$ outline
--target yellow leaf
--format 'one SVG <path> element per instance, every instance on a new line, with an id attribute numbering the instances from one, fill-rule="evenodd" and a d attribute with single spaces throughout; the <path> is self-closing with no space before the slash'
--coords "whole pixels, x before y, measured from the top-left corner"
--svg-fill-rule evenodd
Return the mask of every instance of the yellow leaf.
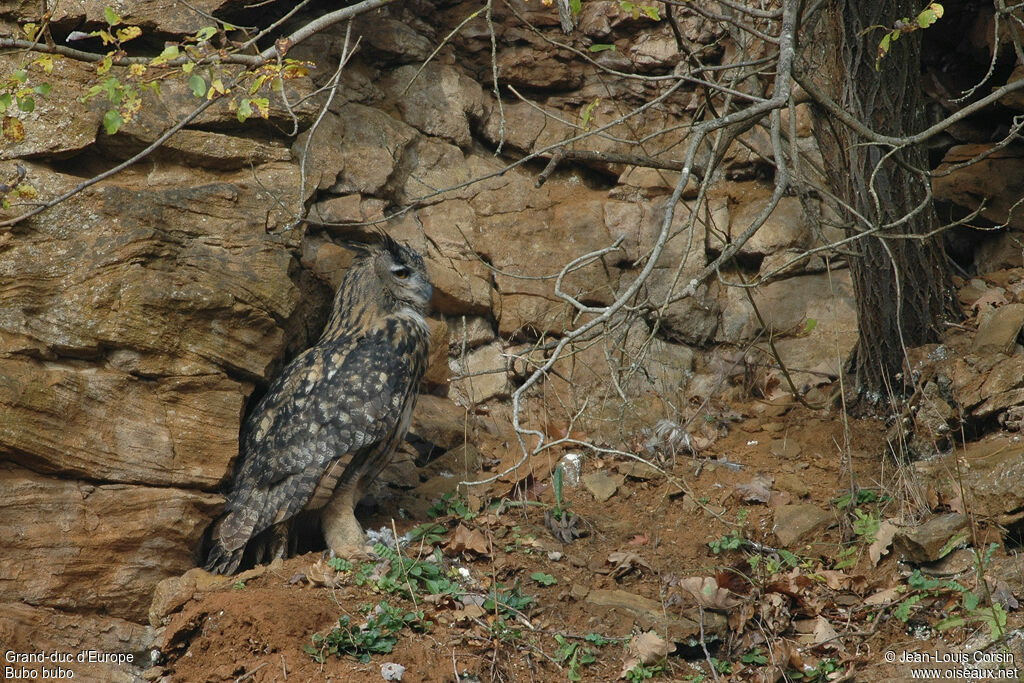
<path id="1" fill-rule="evenodd" d="M 136 26 L 128 26 L 128 27 L 117 29 L 116 33 L 118 41 L 122 43 L 129 41 L 142 35 L 142 31 L 140 27 Z"/>
<path id="2" fill-rule="evenodd" d="M 18 142 L 24 139 L 25 135 L 25 131 L 24 126 L 20 120 L 12 117 L 4 117 L 0 123 L 0 130 L 2 130 L 2 137 L 14 142 Z"/>
<path id="3" fill-rule="evenodd" d="M 53 69 L 53 59 L 51 55 L 41 55 L 34 60 L 32 64 L 38 65 L 42 67 L 45 73 L 51 73 Z"/>

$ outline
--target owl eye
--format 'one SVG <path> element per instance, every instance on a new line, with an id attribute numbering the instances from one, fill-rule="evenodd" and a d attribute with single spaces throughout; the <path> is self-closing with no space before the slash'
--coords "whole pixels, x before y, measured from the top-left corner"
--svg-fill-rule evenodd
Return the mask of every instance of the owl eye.
<path id="1" fill-rule="evenodd" d="M 392 268 L 392 272 L 396 278 L 403 280 L 408 278 L 410 274 L 409 268 L 402 266 L 396 266 Z"/>

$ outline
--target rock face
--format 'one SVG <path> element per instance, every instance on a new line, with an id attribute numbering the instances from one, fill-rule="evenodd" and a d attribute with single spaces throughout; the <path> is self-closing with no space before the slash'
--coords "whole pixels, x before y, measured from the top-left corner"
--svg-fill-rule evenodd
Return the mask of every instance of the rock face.
<path id="1" fill-rule="evenodd" d="M 547 359 L 545 344 L 588 320 L 636 283 L 671 209 L 670 239 L 632 305 L 605 326 L 597 342 L 574 346 L 553 368 L 544 385 L 566 410 L 655 394 L 674 406 L 720 382 L 722 356 L 710 344 L 744 345 L 768 332 L 800 384 L 837 373 L 857 334 L 849 276 L 829 252 L 789 264 L 802 250 L 821 245 L 817 200 L 785 197 L 736 260 L 686 298 L 680 294 L 767 205 L 764 133 L 744 133 L 744 151 L 728 153 L 725 176 L 701 200 L 692 181 L 678 207 L 665 205 L 680 172 L 607 161 L 565 162 L 538 189 L 536 167 L 507 164 L 522 153 L 543 153 L 597 125 L 608 129 L 575 145 L 581 151 L 635 155 L 639 138 L 656 161 L 677 161 L 689 127 L 707 104 L 701 91 L 685 88 L 640 115 L 621 121 L 623 111 L 668 92 L 669 80 L 607 79 L 599 68 L 527 29 L 507 5 L 495 6 L 493 20 L 460 17 L 428 1 L 414 9 L 390 6 L 352 22 L 361 47 L 342 73 L 337 98 L 327 105 L 324 87 L 337 65 L 345 28 L 336 26 L 292 47 L 287 56 L 317 63 L 312 78 L 290 78 L 268 92 L 267 116 L 242 123 L 223 97 L 146 159 L 0 234 L 0 523 L 10 533 L 0 548 L 0 636 L 35 628 L 38 643 L 88 639 L 112 650 L 145 649 L 149 603 L 156 584 L 195 565 L 202 534 L 223 501 L 218 492 L 232 474 L 244 411 L 284 363 L 315 340 L 350 257 L 342 243 L 381 228 L 422 252 L 434 283 L 431 365 L 412 426 L 413 443 L 453 453 L 473 434 L 467 417 L 478 403 L 502 400 Z M 169 74 L 116 136 L 103 133 L 104 98 L 83 105 L 79 96 L 102 81 L 92 65 L 54 55 L 52 72 L 28 71 L 53 86 L 34 111 L 15 113 L 26 135 L 0 149 L 0 184 L 16 175 L 15 159 L 43 202 L 144 148 L 198 104 L 185 79 Z M 735 47 L 722 26 L 684 8 L 653 3 L 655 15 L 627 11 L 616 1 L 584 2 L 577 32 L 566 38 L 551 8 L 514 2 L 517 11 L 558 40 L 571 40 L 602 67 L 654 76 L 671 73 L 688 53 L 713 61 Z M 1005 310 L 985 333 L 999 358 L 970 357 L 971 367 L 992 370 L 949 376 L 973 416 L 1000 414 L 1024 393 L 1019 356 L 1012 353 L 1021 317 Z M 139 25 L 150 42 L 183 41 L 217 18 L 253 13 L 238 0 L 161 1 L 120 7 L 125 24 Z M 970 170 L 936 181 L 936 194 L 971 208 L 974 198 L 1016 189 L 1020 152 L 1008 147 Z M 87 32 L 106 24 L 104 2 L 89 0 L 51 8 L 54 37 L 61 45 L 73 26 Z M 38 4 L 22 1 L 0 8 L 0 21 L 10 35 L 37 18 Z M 1021 228 L 1013 200 L 986 203 L 986 217 Z M 825 522 L 806 513 L 779 527 L 800 534 Z M 794 121 L 801 148 L 813 147 L 805 106 Z M 770 280 L 752 295 L 764 319 L 759 322 L 741 285 L 759 276 Z M 493 26 L 502 99 L 496 100 L 490 51 Z M 953 148 L 946 161 L 968 158 L 975 150 Z M 507 85 L 530 95 L 530 102 L 511 98 Z M 617 49 L 588 53 L 595 40 Z M 26 209 L 14 202 L 0 221 Z M 397 469 L 414 467 L 407 452 Z"/>

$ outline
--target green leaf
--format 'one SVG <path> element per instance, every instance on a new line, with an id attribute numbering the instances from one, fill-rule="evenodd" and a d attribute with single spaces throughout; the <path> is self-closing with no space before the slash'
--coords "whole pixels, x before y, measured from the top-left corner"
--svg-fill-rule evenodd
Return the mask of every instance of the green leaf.
<path id="1" fill-rule="evenodd" d="M 920 13 L 917 18 L 917 23 L 920 28 L 924 29 L 929 27 L 944 15 L 944 9 L 942 5 L 937 3 L 932 3 Z"/>
<path id="2" fill-rule="evenodd" d="M 11 105 L 12 101 L 12 95 L 9 93 L 0 94 L 0 113 L 3 113 Z"/>
<path id="3" fill-rule="evenodd" d="M 890 47 L 891 39 L 891 34 L 887 32 L 882 38 L 879 44 L 878 50 L 879 58 L 886 56 Z"/>
<path id="4" fill-rule="evenodd" d="M 582 117 L 582 128 L 587 129 L 591 121 L 594 108 L 599 104 L 601 98 L 595 98 L 595 100 L 585 107 Z M 557 497 L 560 501 L 560 496 Z M 556 496 L 558 493 L 556 490 Z"/>
<path id="5" fill-rule="evenodd" d="M 809 333 L 813 331 L 816 327 L 819 321 L 813 318 L 809 318 L 806 323 L 805 328 L 805 333 Z"/>
<path id="6" fill-rule="evenodd" d="M 47 83 L 43 83 L 36 86 L 32 89 L 37 95 L 45 96 L 49 93 L 51 89 L 51 85 Z"/>
<path id="7" fill-rule="evenodd" d="M 177 45 L 166 45 L 163 52 L 162 52 L 153 59 L 153 65 L 162 64 L 178 58 L 181 53 Z"/>
<path id="8" fill-rule="evenodd" d="M 111 26 L 115 26 L 121 23 L 122 19 L 111 7 L 107 6 L 104 9 L 104 14 L 106 22 Z"/>
<path id="9" fill-rule="evenodd" d="M 115 109 L 110 109 L 104 114 L 103 124 L 108 135 L 112 135 L 116 133 L 124 122 L 119 111 Z"/>
<path id="10" fill-rule="evenodd" d="M 654 21 L 660 21 L 661 19 L 657 8 L 653 6 L 641 5 L 640 8 L 643 13 L 649 18 Z"/>
<path id="11" fill-rule="evenodd" d="M 35 107 L 35 100 L 30 96 L 17 97 L 17 104 L 20 111 L 28 113 L 34 111 Z"/>
<path id="12" fill-rule="evenodd" d="M 939 631 L 950 630 L 948 629 L 960 627 L 967 623 L 963 616 L 955 615 L 944 619 L 935 624 L 935 628 Z"/>
<path id="13" fill-rule="evenodd" d="M 550 586 L 556 584 L 558 580 L 553 576 L 539 571 L 531 574 L 530 578 L 536 582 L 545 586 Z"/>
<path id="14" fill-rule="evenodd" d="M 581 0 L 569 0 L 569 5 L 572 16 L 576 17 L 580 14 L 581 10 Z"/>
<path id="15" fill-rule="evenodd" d="M 249 99 L 239 99 L 239 110 L 237 113 L 240 123 L 245 123 L 247 119 L 253 115 L 253 108 L 249 104 Z"/>
<path id="16" fill-rule="evenodd" d="M 197 74 L 193 74 L 188 81 L 190 89 L 195 97 L 202 97 L 206 95 L 207 91 L 207 86 L 205 80 Z"/>
<path id="17" fill-rule="evenodd" d="M 23 83 L 27 81 L 28 75 L 26 70 L 23 69 L 16 71 L 12 74 L 12 78 L 18 81 Z"/>
<path id="18" fill-rule="evenodd" d="M 590 52 L 595 53 L 610 50 L 616 50 L 616 46 L 613 44 L 605 44 L 595 43 L 588 48 Z"/>

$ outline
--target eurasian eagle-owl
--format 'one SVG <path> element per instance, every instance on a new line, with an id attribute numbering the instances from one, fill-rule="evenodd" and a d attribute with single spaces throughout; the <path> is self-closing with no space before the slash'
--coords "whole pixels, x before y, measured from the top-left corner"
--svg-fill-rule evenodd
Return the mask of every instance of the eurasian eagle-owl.
<path id="1" fill-rule="evenodd" d="M 365 544 L 365 537 L 353 511 L 366 484 L 380 473 L 407 432 L 428 355 L 429 330 L 424 316 L 432 290 L 421 255 L 380 232 L 375 242 L 349 246 L 357 253 L 335 296 L 331 316 L 319 341 L 292 361 L 274 381 L 244 424 L 241 437 L 241 463 L 223 513 L 211 529 L 211 548 L 204 568 L 217 573 L 235 573 L 244 556 L 257 563 L 287 554 L 292 520 L 302 511 L 319 511 L 326 544 L 335 551 Z"/>

